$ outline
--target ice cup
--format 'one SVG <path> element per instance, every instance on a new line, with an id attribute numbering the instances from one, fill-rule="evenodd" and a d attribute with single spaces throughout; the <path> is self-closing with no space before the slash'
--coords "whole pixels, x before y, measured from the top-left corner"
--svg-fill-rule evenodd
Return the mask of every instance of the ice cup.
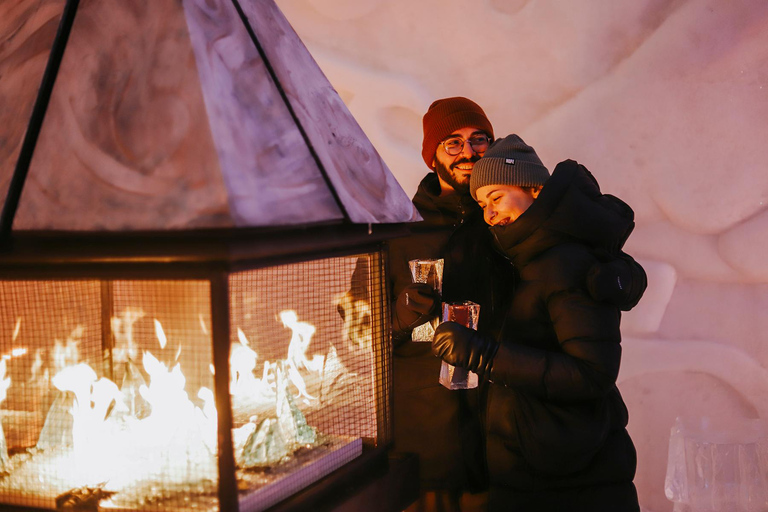
<path id="1" fill-rule="evenodd" d="M 444 259 L 415 259 L 409 261 L 412 278 L 413 283 L 424 283 L 429 285 L 440 294 L 442 294 L 442 286 Z M 427 322 L 413 329 L 412 336 L 412 341 L 417 342 L 431 342 L 433 338 L 435 330 L 440 321 L 439 316 L 436 316 Z"/>
<path id="2" fill-rule="evenodd" d="M 477 330 L 479 317 L 480 305 L 470 301 L 455 303 L 443 303 L 442 308 L 442 321 L 452 321 L 472 329 Z M 440 384 L 451 390 L 476 388 L 478 385 L 478 376 L 474 373 L 464 368 L 453 366 L 443 361 L 440 372 L 439 379 Z"/>

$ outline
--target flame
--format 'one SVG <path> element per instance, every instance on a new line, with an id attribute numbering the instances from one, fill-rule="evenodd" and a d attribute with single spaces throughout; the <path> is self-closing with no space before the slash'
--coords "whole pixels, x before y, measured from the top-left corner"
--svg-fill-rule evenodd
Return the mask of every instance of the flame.
<path id="1" fill-rule="evenodd" d="M 84 327 L 78 324 L 71 332 L 65 343 L 63 343 L 56 338 L 53 353 L 53 362 L 54 368 L 57 372 L 69 366 L 71 366 L 79 362 L 80 355 L 78 347 L 84 333 Z"/>
<path id="2" fill-rule="evenodd" d="M 12 337 L 12 343 L 15 342 L 18 337 L 20 331 L 22 318 L 18 316 L 17 320 Z"/>
<path id="3" fill-rule="evenodd" d="M 109 489 L 124 489 L 149 479 L 161 478 L 165 482 L 176 479 L 182 482 L 194 479 L 215 477 L 216 471 L 215 463 L 217 422 L 214 396 L 210 389 L 203 387 L 198 391 L 198 397 L 203 403 L 202 409 L 191 402 L 185 390 L 186 379 L 179 364 L 169 367 L 149 352 L 144 352 L 142 359 L 143 368 L 149 376 L 148 384 L 140 386 L 139 391 L 150 407 L 150 412 L 144 419 L 126 413 L 130 411 L 123 394 L 115 383 L 105 378 L 98 378 L 96 373 L 88 364 L 80 363 L 63 369 L 51 379 L 58 390 L 75 396 L 69 412 L 72 418 L 71 436 L 72 444 L 71 460 L 65 471 L 71 474 L 73 487 L 107 481 Z"/>
<path id="4" fill-rule="evenodd" d="M 201 312 L 198 316 L 199 321 L 202 332 L 207 335 L 209 334 L 206 324 L 204 320 L 203 315 Z"/>
<path id="5" fill-rule="evenodd" d="M 6 372 L 7 368 L 5 360 L 0 360 L 0 404 L 6 399 L 7 395 L 7 389 L 11 386 L 11 381 L 10 377 L 6 377 Z"/>
<path id="6" fill-rule="evenodd" d="M 241 344 L 246 347 L 247 347 L 251 346 L 245 334 L 242 330 L 242 329 L 238 327 L 237 330 L 238 339 Z"/>
<path id="7" fill-rule="evenodd" d="M 15 357 L 22 357 L 28 353 L 28 349 L 24 347 L 19 347 L 11 350 L 10 354 L 2 354 L 2 360 L 9 360 Z"/>
<path id="8" fill-rule="evenodd" d="M 232 346 L 230 357 L 231 378 L 230 389 L 236 402 L 254 402 L 258 405 L 273 402 L 276 397 L 276 379 L 275 374 L 278 362 L 264 361 L 262 369 L 262 378 L 255 377 L 258 357 L 257 353 L 250 348 L 250 342 L 242 329 L 238 328 L 237 335 L 239 343 Z M 283 325 L 292 331 L 286 358 L 288 378 L 298 392 L 297 397 L 304 397 L 305 401 L 317 400 L 316 396 L 311 395 L 308 391 L 306 382 L 300 370 L 319 374 L 322 370 L 325 356 L 316 355 L 308 359 L 306 353 L 316 329 L 313 325 L 299 320 L 296 312 L 292 310 L 285 310 L 278 313 Z"/>
<path id="9" fill-rule="evenodd" d="M 80 460 L 93 458 L 89 455 L 94 446 L 98 446 L 105 435 L 103 427 L 110 406 L 114 400 L 120 409 L 127 410 L 117 385 L 105 378 L 98 379 L 96 374 L 91 367 L 84 363 L 80 363 L 74 366 L 67 367 L 53 377 L 52 382 L 57 389 L 64 392 L 73 392 L 75 399 L 74 403 L 69 412 L 73 419 L 72 430 L 72 440 L 74 455 Z M 97 453 L 92 455 L 99 457 Z"/>
<path id="10" fill-rule="evenodd" d="M 309 346 L 311 339 L 315 332 L 315 327 L 308 323 L 299 321 L 296 312 L 291 310 L 287 310 L 280 313 L 280 317 L 284 325 L 292 330 L 292 337 L 289 344 L 288 353 L 288 375 L 290 380 L 297 388 L 299 392 L 298 397 L 302 396 L 310 400 L 315 400 L 318 398 L 307 394 L 306 384 L 299 371 L 300 368 L 304 368 L 312 372 L 318 372 L 322 370 L 324 356 L 316 356 L 311 360 L 307 359 L 306 352 Z"/>
<path id="11" fill-rule="evenodd" d="M 296 369 L 305 368 L 310 371 L 318 372 L 322 368 L 323 356 L 316 356 L 311 360 L 307 359 L 306 353 L 312 338 L 316 330 L 314 326 L 308 323 L 299 321 L 296 312 L 291 310 L 281 311 L 279 315 L 283 325 L 292 330 L 292 336 L 289 344 L 288 353 L 288 361 L 293 363 Z"/>
<path id="12" fill-rule="evenodd" d="M 161 349 L 165 348 L 167 344 L 167 338 L 162 327 L 161 323 L 155 318 L 154 323 L 156 336 L 157 336 Z"/>
<path id="13" fill-rule="evenodd" d="M 43 370 L 44 361 L 42 356 L 44 351 L 41 349 L 35 349 L 35 355 L 34 360 L 30 369 L 30 377 L 29 382 L 33 382 L 37 381 L 41 379 L 47 381 L 47 369 Z"/>
<path id="14" fill-rule="evenodd" d="M 248 340 L 244 332 L 239 327 L 237 330 L 238 338 L 240 343 L 233 345 L 230 354 L 230 361 L 231 379 L 230 390 L 232 394 L 236 395 L 246 393 L 251 393 L 257 396 L 263 395 L 259 379 L 255 377 L 254 372 L 257 362 L 258 355 L 250 348 Z"/>
<path id="15" fill-rule="evenodd" d="M 136 360 L 138 355 L 138 351 L 133 338 L 133 327 L 136 322 L 145 316 L 143 309 L 130 307 L 124 309 L 120 315 L 111 319 L 111 325 L 117 348 L 113 352 L 113 359 L 117 362 L 124 362 L 128 360 Z"/>
<path id="16" fill-rule="evenodd" d="M 59 409 L 48 414 L 52 419 L 71 418 L 71 423 L 51 421 L 57 433 L 49 438 L 55 448 L 40 449 L 56 462 L 46 462 L 45 479 L 53 474 L 65 479 L 69 489 L 84 486 L 105 485 L 105 489 L 123 492 L 155 485 L 159 481 L 167 484 L 216 481 L 217 475 L 217 415 L 214 393 L 207 387 L 198 388 L 194 403 L 186 392 L 187 381 L 179 361 L 180 347 L 173 362 L 163 361 L 149 351 L 142 352 L 140 366 L 136 354 L 139 350 L 133 339 L 133 324 L 145 315 L 140 309 L 127 309 L 119 316 L 112 319 L 114 335 L 124 348 L 121 354 L 147 377 L 145 384 L 133 383 L 147 405 L 139 412 L 137 407 L 130 407 L 128 395 L 109 379 L 99 377 L 92 367 L 79 361 L 78 344 L 84 333 L 82 326 L 75 328 L 64 343 L 58 340 L 51 356 L 55 367 L 52 383 L 61 393 L 55 404 Z M 291 331 L 286 358 L 273 362 L 260 360 L 244 331 L 237 328 L 238 343 L 233 344 L 230 359 L 231 376 L 230 389 L 234 401 L 245 396 L 249 405 L 275 403 L 281 392 L 285 395 L 289 381 L 304 402 L 318 399 L 309 392 L 306 378 L 319 389 L 323 371 L 324 356 L 306 356 L 316 327 L 299 319 L 295 311 L 287 310 L 280 313 L 283 325 Z M 0 359 L 0 402 L 4 398 L 11 379 L 5 378 L 6 362 Z M 154 318 L 155 334 L 162 350 L 168 341 L 161 323 Z M 253 432 L 254 424 L 236 431 L 236 445 Z M 32 372 L 41 372 L 43 355 L 36 350 Z M 201 329 L 205 330 L 205 324 L 200 316 Z"/>

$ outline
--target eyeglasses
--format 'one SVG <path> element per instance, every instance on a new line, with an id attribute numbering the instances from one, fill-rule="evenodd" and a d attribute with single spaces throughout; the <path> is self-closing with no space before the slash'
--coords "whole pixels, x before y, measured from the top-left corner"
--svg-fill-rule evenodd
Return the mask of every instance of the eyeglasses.
<path id="1" fill-rule="evenodd" d="M 482 134 L 477 135 L 473 135 L 466 141 L 459 137 L 452 137 L 440 142 L 444 147 L 446 153 L 451 156 L 455 156 L 461 153 L 464 147 L 465 142 L 469 142 L 470 145 L 473 151 L 477 153 L 483 152 L 488 148 L 489 142 L 489 136 Z"/>

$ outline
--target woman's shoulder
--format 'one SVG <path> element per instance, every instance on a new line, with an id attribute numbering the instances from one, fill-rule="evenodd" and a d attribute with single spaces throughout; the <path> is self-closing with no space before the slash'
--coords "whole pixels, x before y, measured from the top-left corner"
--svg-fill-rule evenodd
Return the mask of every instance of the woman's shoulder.
<path id="1" fill-rule="evenodd" d="M 584 288 L 587 273 L 591 267 L 597 260 L 592 248 L 582 243 L 573 242 L 559 244 L 554 246 L 542 253 L 526 267 L 525 278 L 538 281 L 546 284 L 552 291 L 556 289 L 566 289 L 575 287 Z"/>

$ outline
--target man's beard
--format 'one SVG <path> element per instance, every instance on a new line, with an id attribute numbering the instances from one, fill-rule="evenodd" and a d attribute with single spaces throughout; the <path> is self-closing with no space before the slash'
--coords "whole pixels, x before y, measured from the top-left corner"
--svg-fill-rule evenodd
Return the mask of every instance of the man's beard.
<path id="1" fill-rule="evenodd" d="M 453 162 L 450 166 L 450 168 L 444 165 L 440 162 L 436 160 L 435 163 L 435 171 L 438 176 L 458 193 L 463 194 L 469 193 L 470 185 L 470 175 L 464 176 L 457 173 L 461 172 L 454 169 L 459 165 L 465 163 L 475 163 L 481 158 L 478 156 L 474 156 L 471 158 L 462 158 L 461 160 Z"/>

